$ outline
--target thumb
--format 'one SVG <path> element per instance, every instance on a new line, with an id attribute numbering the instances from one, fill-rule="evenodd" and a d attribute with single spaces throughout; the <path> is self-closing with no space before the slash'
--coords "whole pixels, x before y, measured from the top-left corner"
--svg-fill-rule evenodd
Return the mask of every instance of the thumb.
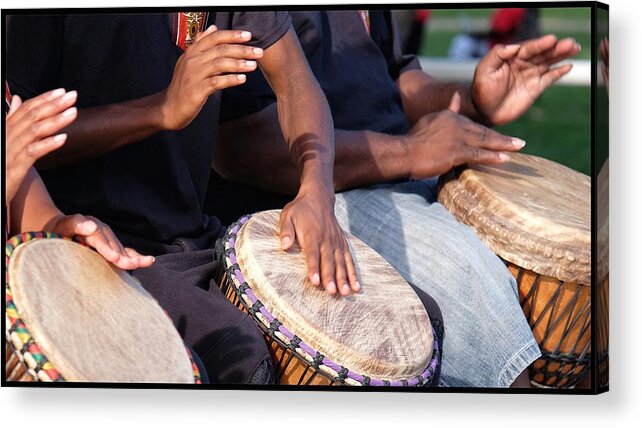
<path id="1" fill-rule="evenodd" d="M 493 70 L 497 70 L 502 66 L 504 62 L 516 56 L 520 49 L 520 44 L 512 44 L 510 45 L 497 45 L 493 47 L 490 51 L 482 60 L 479 64 L 484 66 L 489 67 Z"/>
<path id="2" fill-rule="evenodd" d="M 448 109 L 449 110 L 455 113 L 459 113 L 460 112 L 461 104 L 461 96 L 457 90 L 453 95 L 450 101 Z"/>
<path id="3" fill-rule="evenodd" d="M 286 214 L 284 216 L 282 213 L 280 220 L 280 231 L 279 235 L 281 244 L 281 248 L 284 250 L 289 250 L 292 246 L 295 240 L 295 229 L 290 216 Z"/>
<path id="4" fill-rule="evenodd" d="M 8 118 L 12 116 L 15 113 L 22 103 L 21 99 L 18 95 L 14 95 L 12 98 L 9 112 L 8 112 L 6 117 Z"/>
<path id="5" fill-rule="evenodd" d="M 98 228 L 97 224 L 93 221 L 88 219 L 85 216 L 78 214 L 71 216 L 67 216 L 59 221 L 55 228 L 56 232 L 64 236 L 82 236 L 84 237 L 92 235 Z"/>

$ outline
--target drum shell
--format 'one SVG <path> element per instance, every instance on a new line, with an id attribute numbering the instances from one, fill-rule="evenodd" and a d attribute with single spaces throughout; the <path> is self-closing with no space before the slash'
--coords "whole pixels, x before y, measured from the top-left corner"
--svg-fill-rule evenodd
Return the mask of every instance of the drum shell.
<path id="1" fill-rule="evenodd" d="M 591 287 L 575 283 L 570 283 L 523 269 L 511 263 L 507 263 L 509 271 L 515 276 L 518 286 L 519 300 L 525 315 L 543 355 L 531 366 L 531 379 L 536 385 L 546 387 L 573 387 L 587 374 L 590 367 L 591 337 Z"/>
<path id="2" fill-rule="evenodd" d="M 511 161 L 498 167 L 473 166 L 457 168 L 440 178 L 438 201 L 448 209 L 456 219 L 471 227 L 482 241 L 505 262 L 518 283 L 520 302 L 543 356 L 531 366 L 531 379 L 537 385 L 547 387 L 574 387 L 589 372 L 591 347 L 591 299 L 590 178 L 553 162 L 534 156 L 511 153 Z M 559 227 L 556 223 L 561 218 L 566 219 Z"/>
<path id="3" fill-rule="evenodd" d="M 275 365 L 276 375 L 278 383 L 284 385 L 296 385 L 327 386 L 336 385 L 337 383 L 321 372 L 315 369 L 306 361 L 302 357 L 295 353 L 272 335 L 259 323 L 257 323 L 263 332 L 272 360 Z M 225 273 L 219 287 L 224 292 L 226 299 L 247 314 L 248 312 L 245 306 L 236 292 L 233 283 Z"/>
<path id="4" fill-rule="evenodd" d="M 5 369 L 6 377 L 7 381 L 31 382 L 36 380 L 32 374 L 28 370 L 26 365 L 6 339 L 5 340 L 5 350 L 6 354 Z"/>

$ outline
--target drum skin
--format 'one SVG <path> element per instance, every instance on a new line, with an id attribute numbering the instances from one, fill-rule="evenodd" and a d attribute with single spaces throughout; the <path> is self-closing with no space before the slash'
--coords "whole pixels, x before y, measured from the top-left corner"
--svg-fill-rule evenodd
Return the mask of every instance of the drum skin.
<path id="1" fill-rule="evenodd" d="M 438 200 L 459 220 L 473 228 L 482 241 L 504 260 L 518 282 L 520 302 L 544 356 L 533 365 L 530 378 L 537 384 L 549 387 L 572 387 L 579 382 L 590 366 L 591 279 L 591 185 L 589 177 L 551 161 L 531 155 L 512 153 L 509 162 L 496 166 L 475 165 L 457 169 L 441 178 Z"/>
<path id="2" fill-rule="evenodd" d="M 351 371 L 371 378 L 392 380 L 412 378 L 421 375 L 431 362 L 435 340 L 428 315 L 421 301 L 404 279 L 380 256 L 357 238 L 346 233 L 363 290 L 349 297 L 331 296 L 320 287 L 314 287 L 307 278 L 307 268 L 300 247 L 296 244 L 287 252 L 281 249 L 278 233 L 279 211 L 266 211 L 253 215 L 239 231 L 235 243 L 238 265 L 254 294 L 285 327 L 327 358 Z M 268 344 L 282 375 L 281 382 L 288 384 L 310 383 L 324 385 L 334 383 L 329 377 L 317 376 L 311 380 L 305 375 L 309 364 L 287 364 L 291 351 L 273 342 Z"/>
<path id="3" fill-rule="evenodd" d="M 57 380 L 92 382 L 195 383 L 194 369 L 182 340 L 165 313 L 151 296 L 129 275 L 115 268 L 89 247 L 65 239 L 33 239 L 16 246 L 7 262 L 8 294 L 12 306 L 7 308 L 8 325 L 21 326 L 8 335 L 15 354 L 8 354 L 6 366 L 8 380 L 26 380 L 30 377 L 40 380 Z M 25 360 L 41 353 L 47 359 L 52 373 L 56 372 L 61 376 L 50 379 L 41 372 L 29 371 L 30 376 L 25 376 L 23 363 L 17 364 L 17 354 Z M 22 335 L 30 336 L 37 347 L 35 352 L 20 353 Z"/>
<path id="4" fill-rule="evenodd" d="M 591 284 L 591 210 L 590 177 L 548 160 L 534 156 L 512 153 L 508 163 L 497 166 L 487 166 L 477 165 L 462 169 L 443 177 L 438 199 L 459 220 L 473 227 L 482 240 L 500 257 L 523 268 L 567 282 Z"/>

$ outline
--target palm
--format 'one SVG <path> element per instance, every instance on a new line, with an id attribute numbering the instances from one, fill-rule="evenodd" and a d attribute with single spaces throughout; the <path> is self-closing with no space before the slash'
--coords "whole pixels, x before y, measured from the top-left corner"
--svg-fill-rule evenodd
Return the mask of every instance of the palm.
<path id="1" fill-rule="evenodd" d="M 555 36 L 550 35 L 525 42 L 520 45 L 498 46 L 492 49 L 480 62 L 476 69 L 473 84 L 473 99 L 478 110 L 483 115 L 493 124 L 503 124 L 516 119 L 526 112 L 543 91 L 572 69 L 570 64 L 554 67 L 555 64 L 578 53 L 580 49 L 573 39 L 565 39 L 558 42 Z"/>

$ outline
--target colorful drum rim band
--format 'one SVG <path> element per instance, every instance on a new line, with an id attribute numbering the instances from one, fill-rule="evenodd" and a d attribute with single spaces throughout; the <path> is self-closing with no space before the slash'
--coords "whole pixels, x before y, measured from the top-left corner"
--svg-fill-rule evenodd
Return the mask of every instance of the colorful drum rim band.
<path id="1" fill-rule="evenodd" d="M 232 279 L 235 291 L 248 312 L 252 315 L 255 321 L 259 320 L 268 331 L 271 337 L 283 343 L 301 359 L 305 360 L 314 368 L 331 380 L 359 386 L 365 386 L 418 387 L 430 384 L 437 371 L 440 352 L 439 344 L 436 331 L 431 323 L 434 340 L 433 355 L 428 366 L 422 374 L 408 379 L 390 381 L 373 378 L 353 372 L 329 359 L 319 352 L 308 345 L 300 338 L 291 332 L 275 317 L 270 313 L 254 293 L 244 277 L 237 262 L 235 244 L 237 235 L 243 225 L 249 221 L 252 215 L 246 215 L 229 227 L 224 238 L 227 276 Z"/>
<path id="2" fill-rule="evenodd" d="M 33 378 L 45 382 L 66 382 L 64 378 L 42 352 L 19 315 L 18 310 L 14 302 L 9 282 L 9 265 L 10 257 L 15 249 L 21 244 L 37 239 L 60 239 L 73 241 L 86 246 L 85 244 L 52 232 L 27 232 L 15 236 L 5 242 L 5 296 L 7 329 L 5 333 L 11 348 L 19 353 L 20 360 L 27 366 L 28 372 Z M 195 384 L 201 384 L 201 376 L 192 356 L 190 349 L 186 347 L 186 351 L 191 363 Z"/>

